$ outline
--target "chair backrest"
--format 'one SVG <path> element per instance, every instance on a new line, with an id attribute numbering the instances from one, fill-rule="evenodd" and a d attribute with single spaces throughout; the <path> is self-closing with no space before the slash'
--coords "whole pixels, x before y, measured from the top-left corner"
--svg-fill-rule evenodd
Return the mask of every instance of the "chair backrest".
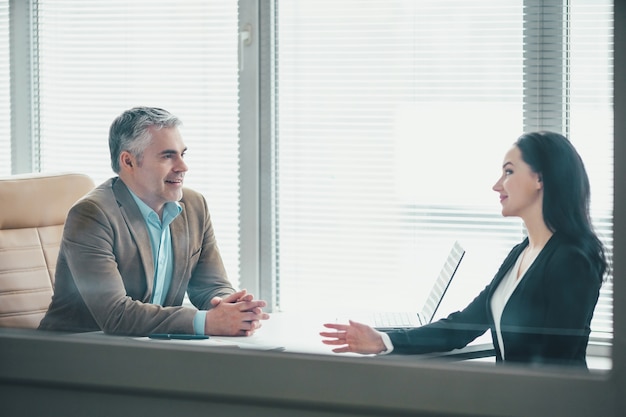
<path id="1" fill-rule="evenodd" d="M 71 206 L 94 187 L 94 181 L 86 175 L 73 173 L 59 174 L 27 174 L 0 178 L 0 327 L 37 328 L 49 305 L 53 293 L 56 264 L 65 220 Z"/>

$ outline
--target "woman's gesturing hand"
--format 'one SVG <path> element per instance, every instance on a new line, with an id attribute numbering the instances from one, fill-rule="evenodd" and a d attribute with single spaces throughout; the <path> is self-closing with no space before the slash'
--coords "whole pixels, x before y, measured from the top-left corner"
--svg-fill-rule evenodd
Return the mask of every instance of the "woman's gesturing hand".
<path id="1" fill-rule="evenodd" d="M 349 320 L 349 324 L 341 324 L 325 323 L 324 327 L 335 330 L 331 331 L 320 332 L 321 336 L 326 338 L 322 342 L 328 345 L 339 346 L 332 350 L 336 353 L 342 353 L 351 352 L 363 354 L 379 354 L 387 349 L 379 332 L 367 325 Z"/>

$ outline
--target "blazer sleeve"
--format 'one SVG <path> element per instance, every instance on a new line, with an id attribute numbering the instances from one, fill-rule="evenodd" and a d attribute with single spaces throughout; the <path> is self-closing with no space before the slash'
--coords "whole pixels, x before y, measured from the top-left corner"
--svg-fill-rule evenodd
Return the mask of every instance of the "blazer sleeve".
<path id="1" fill-rule="evenodd" d="M 436 352 L 443 352 L 464 347 L 493 326 L 493 321 L 491 311 L 489 307 L 489 300 L 495 287 L 510 268 L 527 242 L 524 242 L 515 246 L 509 253 L 492 280 L 466 308 L 459 312 L 452 313 L 447 317 L 436 322 L 415 329 L 393 331 L 388 333 L 394 347 L 393 353 L 399 353 L 420 354 Z"/>
<path id="2" fill-rule="evenodd" d="M 490 327 L 488 313 L 486 309 L 486 302 L 491 286 L 487 286 L 465 309 L 451 314 L 445 318 L 430 324 L 416 328 L 405 330 L 398 330 L 387 332 L 395 348 L 392 353 L 419 354 L 448 351 L 463 347 L 484 333 Z"/>
<path id="3" fill-rule="evenodd" d="M 210 301 L 215 296 L 223 297 L 232 294 L 235 290 L 228 279 L 226 271 L 221 257 L 210 215 L 205 198 L 200 194 L 186 189 L 184 200 L 191 242 L 197 241 L 197 246 L 190 247 L 190 278 L 187 289 L 190 300 L 194 306 L 202 310 L 208 310 L 212 308 Z M 193 237 L 198 234 L 198 239 Z"/>

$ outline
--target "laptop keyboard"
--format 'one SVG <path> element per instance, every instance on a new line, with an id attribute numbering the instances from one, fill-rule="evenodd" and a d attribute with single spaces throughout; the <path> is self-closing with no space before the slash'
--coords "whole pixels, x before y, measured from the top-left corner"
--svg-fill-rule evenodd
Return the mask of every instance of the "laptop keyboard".
<path id="1" fill-rule="evenodd" d="M 412 313 L 404 312 L 376 312 L 375 315 L 375 327 L 392 327 L 399 326 L 404 327 L 409 326 L 413 326 L 413 320 Z"/>

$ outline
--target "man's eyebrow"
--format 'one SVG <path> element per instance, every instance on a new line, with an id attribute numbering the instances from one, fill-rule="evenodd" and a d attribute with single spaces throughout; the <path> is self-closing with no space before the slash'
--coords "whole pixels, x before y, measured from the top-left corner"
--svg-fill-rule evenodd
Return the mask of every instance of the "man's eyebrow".
<path id="1" fill-rule="evenodd" d="M 165 149 L 158 153 L 161 155 L 167 155 L 176 154 L 180 153 L 177 150 L 173 149 Z M 182 154 L 186 152 L 188 148 L 186 146 L 181 153 Z"/>

